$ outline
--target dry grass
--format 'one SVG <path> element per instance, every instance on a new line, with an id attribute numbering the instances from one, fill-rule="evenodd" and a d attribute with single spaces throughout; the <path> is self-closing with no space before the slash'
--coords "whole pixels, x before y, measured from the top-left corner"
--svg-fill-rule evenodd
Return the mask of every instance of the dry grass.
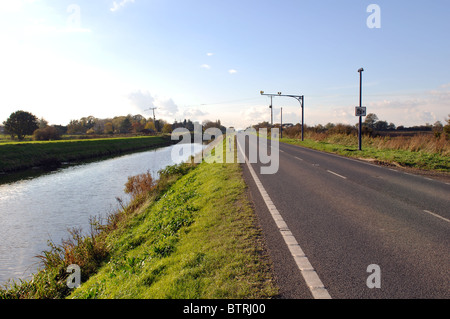
<path id="1" fill-rule="evenodd" d="M 430 134 L 418 134 L 420 135 L 409 136 L 387 137 L 381 137 L 371 138 L 371 145 L 379 149 L 384 149 L 405 150 L 413 152 L 417 152 L 422 151 L 429 153 L 438 154 L 445 156 L 450 156 L 450 141 L 446 139 L 445 135 L 441 135 L 440 137 L 436 137 Z"/>
<path id="2" fill-rule="evenodd" d="M 155 183 L 149 171 L 147 171 L 147 173 L 129 177 L 127 182 L 125 185 L 125 193 L 130 194 L 134 197 L 135 197 L 142 194 L 151 192 L 155 187 Z"/>
<path id="3" fill-rule="evenodd" d="M 379 150 L 387 149 L 392 150 L 403 150 L 413 152 L 424 152 L 432 154 L 437 154 L 445 156 L 450 156 L 450 140 L 448 140 L 444 134 L 438 137 L 437 137 L 432 134 L 419 134 L 411 136 L 400 136 L 392 137 L 388 136 L 382 137 L 375 137 L 363 136 L 363 141 L 365 145 L 369 145 Z M 316 141 L 349 146 L 357 146 L 357 137 L 352 134 L 333 134 L 310 132 L 306 132 L 306 138 Z"/>

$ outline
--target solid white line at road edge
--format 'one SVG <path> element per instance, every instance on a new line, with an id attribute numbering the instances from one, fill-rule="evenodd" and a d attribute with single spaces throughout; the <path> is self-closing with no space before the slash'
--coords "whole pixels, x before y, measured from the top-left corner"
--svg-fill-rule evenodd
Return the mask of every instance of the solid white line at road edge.
<path id="1" fill-rule="evenodd" d="M 332 299 L 319 277 L 317 273 L 310 263 L 306 256 L 277 209 L 270 198 L 248 160 L 238 141 L 238 146 L 241 153 L 244 155 L 245 161 L 263 199 L 277 226 L 286 244 L 310 291 L 314 299 Z"/>

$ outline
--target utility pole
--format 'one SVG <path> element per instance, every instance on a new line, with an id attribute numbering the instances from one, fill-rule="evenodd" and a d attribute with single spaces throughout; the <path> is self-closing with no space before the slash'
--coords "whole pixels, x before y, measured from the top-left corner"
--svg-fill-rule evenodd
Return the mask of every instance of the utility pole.
<path id="1" fill-rule="evenodd" d="M 149 111 L 149 110 L 153 111 L 153 115 L 155 130 L 158 131 L 158 128 L 156 126 L 156 121 L 155 110 L 158 108 L 155 107 L 151 108 L 150 108 L 144 111 Z"/>
<path id="2" fill-rule="evenodd" d="M 153 108 L 148 109 L 153 111 L 153 116 L 155 125 L 156 125 L 156 121 L 155 110 L 158 108 L 155 107 Z"/>
<path id="3" fill-rule="evenodd" d="M 264 91 L 260 91 L 260 94 L 263 95 L 270 96 L 271 98 L 271 102 L 273 96 L 288 97 L 295 98 L 300 104 L 302 111 L 302 122 L 301 127 L 302 125 L 301 134 L 301 140 L 304 141 L 304 95 L 299 96 L 297 95 L 284 95 L 280 92 L 277 93 L 279 94 L 265 94 Z"/>

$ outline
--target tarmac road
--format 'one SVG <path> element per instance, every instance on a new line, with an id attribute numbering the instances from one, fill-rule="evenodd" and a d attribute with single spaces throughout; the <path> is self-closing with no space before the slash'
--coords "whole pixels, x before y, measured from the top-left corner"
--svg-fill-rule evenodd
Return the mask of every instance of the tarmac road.
<path id="1" fill-rule="evenodd" d="M 279 168 L 276 174 L 261 175 L 260 168 L 268 165 L 259 163 L 243 164 L 244 174 L 273 264 L 275 276 L 279 286 L 281 298 L 386 299 L 418 299 L 450 298 L 450 185 L 445 182 L 414 175 L 361 161 L 291 145 L 279 143 Z M 248 158 L 249 141 L 240 147 L 245 149 Z M 300 248 L 303 254 L 292 252 Z M 309 261 L 308 268 L 302 264 Z"/>

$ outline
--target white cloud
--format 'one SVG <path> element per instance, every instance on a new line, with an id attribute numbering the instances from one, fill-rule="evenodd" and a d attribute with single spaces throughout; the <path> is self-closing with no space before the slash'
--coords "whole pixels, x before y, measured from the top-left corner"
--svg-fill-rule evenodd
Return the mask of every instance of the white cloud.
<path id="1" fill-rule="evenodd" d="M 162 116 L 169 117 L 173 117 L 178 111 L 178 107 L 176 103 L 170 98 L 166 99 L 158 99 L 155 104 L 156 104 L 161 115 Z"/>
<path id="2" fill-rule="evenodd" d="M 210 113 L 204 112 L 202 111 L 197 108 L 188 108 L 183 112 L 183 116 L 186 118 L 195 119 L 193 120 L 198 120 L 199 117 L 202 117 L 207 115 Z"/>
<path id="3" fill-rule="evenodd" d="M 237 73 L 238 71 L 234 69 L 230 69 L 228 72 L 228 73 L 233 74 Z"/>
<path id="4" fill-rule="evenodd" d="M 130 93 L 128 96 L 128 98 L 135 107 L 142 111 L 147 110 L 151 108 L 156 107 L 154 104 L 155 99 L 151 94 L 151 93 L 147 91 L 145 92 L 138 90 L 138 91 Z"/>
<path id="5" fill-rule="evenodd" d="M 447 83 L 434 90 L 427 91 L 420 95 L 402 98 L 385 99 L 373 102 L 368 104 L 368 112 L 377 114 L 380 119 L 392 122 L 397 125 L 403 125 L 407 126 L 420 125 L 427 123 L 433 124 L 436 121 L 443 121 L 449 113 L 450 107 L 450 86 Z"/>
<path id="6" fill-rule="evenodd" d="M 136 1 L 134 0 L 122 0 L 122 1 L 118 3 L 115 0 L 113 3 L 113 7 L 111 8 L 110 9 L 111 12 L 115 12 L 122 8 L 129 3 L 133 3 Z"/>
<path id="7" fill-rule="evenodd" d="M 150 108 L 156 108 L 155 112 L 157 118 L 165 118 L 172 119 L 178 112 L 178 105 L 174 102 L 172 98 L 167 98 L 154 96 L 148 91 L 143 91 L 139 90 L 128 94 L 128 98 L 134 107 L 135 106 L 139 112 L 144 112 L 153 116 L 153 114 L 150 110 Z"/>
<path id="8" fill-rule="evenodd" d="M 206 69 L 211 69 L 211 66 L 207 64 L 204 64 L 200 66 L 201 68 Z"/>
<path id="9" fill-rule="evenodd" d="M 245 108 L 240 114 L 240 119 L 247 123 L 256 124 L 260 122 L 266 121 L 270 121 L 270 110 L 262 107 L 254 106 L 253 107 Z"/>
<path id="10" fill-rule="evenodd" d="M 213 53 L 207 53 L 207 56 L 213 56 L 215 54 Z"/>

